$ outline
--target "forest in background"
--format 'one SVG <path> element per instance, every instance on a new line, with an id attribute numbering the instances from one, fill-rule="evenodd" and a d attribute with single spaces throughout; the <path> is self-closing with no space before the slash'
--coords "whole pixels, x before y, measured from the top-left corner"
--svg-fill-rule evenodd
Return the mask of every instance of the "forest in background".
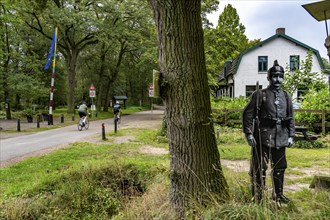
<path id="1" fill-rule="evenodd" d="M 84 100 L 91 104 L 89 96 L 89 86 L 93 83 L 96 88 L 96 96 L 94 103 L 98 111 L 108 111 L 111 98 L 115 95 L 126 95 L 130 105 L 149 104 L 148 87 L 152 80 L 152 69 L 158 69 L 157 41 L 156 32 L 151 10 L 146 1 L 138 0 L 132 0 L 118 1 L 114 0 L 88 1 L 43 0 L 21 1 L 4 0 L 0 4 L 1 15 L 0 28 L 0 78 L 1 90 L 0 94 L 1 110 L 5 109 L 9 102 L 12 112 L 34 107 L 46 111 L 49 106 L 49 94 L 52 69 L 44 70 L 45 65 L 55 27 L 58 27 L 58 37 L 57 46 L 53 106 L 68 106 L 68 113 L 74 112 L 76 106 Z M 204 0 L 202 6 L 202 14 L 206 60 L 210 89 L 216 89 L 218 75 L 223 66 L 225 61 L 235 58 L 238 54 L 260 40 L 249 41 L 245 35 L 245 27 L 240 22 L 236 9 L 229 4 L 219 18 L 219 24 L 214 28 L 207 19 L 206 15 L 216 10 L 219 2 L 212 0 Z"/>

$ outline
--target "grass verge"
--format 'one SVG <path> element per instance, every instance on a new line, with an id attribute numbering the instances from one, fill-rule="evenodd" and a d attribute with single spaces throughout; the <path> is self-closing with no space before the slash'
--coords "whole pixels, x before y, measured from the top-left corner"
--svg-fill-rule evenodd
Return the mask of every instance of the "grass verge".
<path id="1" fill-rule="evenodd" d="M 112 138 L 99 144 L 83 143 L 76 143 L 67 148 L 45 155 L 26 160 L 0 170 L 1 180 L 1 188 L 0 219 L 113 219 L 117 220 L 136 219 L 175 219 L 170 210 L 170 206 L 168 202 L 169 176 L 169 155 L 140 152 L 141 147 L 147 146 L 167 149 L 167 144 L 157 136 L 158 131 L 145 129 L 125 129 L 116 134 L 110 134 Z M 269 191 L 268 202 L 263 204 L 256 204 L 252 202 L 249 190 L 249 177 L 246 172 L 236 172 L 224 167 L 224 174 L 228 182 L 231 197 L 225 204 L 215 204 L 207 209 L 197 205 L 194 212 L 189 213 L 188 219 L 308 219 L 327 219 L 330 214 L 328 191 L 305 189 L 287 194 L 294 200 L 292 204 L 279 209 L 272 203 Z M 249 148 L 242 137 L 240 131 L 230 129 L 221 135 L 229 137 L 224 141 L 220 142 L 219 149 L 221 153 L 221 157 L 230 160 L 247 160 L 249 156 Z M 288 155 L 289 167 L 305 167 L 304 161 L 312 167 L 314 166 L 313 159 L 322 167 L 329 162 L 329 158 L 325 157 L 329 149 L 288 149 Z M 125 136 L 135 136 L 131 141 L 115 145 L 115 140 Z M 308 181 L 308 177 L 302 172 L 293 169 L 292 173 Z M 300 181 L 289 180 L 294 184 Z M 311 155 L 303 158 L 302 155 Z M 272 182 L 267 178 L 267 183 Z"/>

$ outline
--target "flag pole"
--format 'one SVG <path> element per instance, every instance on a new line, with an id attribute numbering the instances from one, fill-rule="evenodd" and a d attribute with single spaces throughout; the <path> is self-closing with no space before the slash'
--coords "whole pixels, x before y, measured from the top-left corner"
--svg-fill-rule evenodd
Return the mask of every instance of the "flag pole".
<path id="1" fill-rule="evenodd" d="M 51 81 L 50 94 L 49 114 L 48 121 L 48 125 L 53 125 L 53 101 L 54 83 L 55 74 L 56 58 L 56 52 L 57 34 L 58 29 L 56 26 L 55 31 L 54 40 L 55 44 L 54 45 L 54 49 L 53 54 L 54 54 L 53 58 L 52 73 Z"/>

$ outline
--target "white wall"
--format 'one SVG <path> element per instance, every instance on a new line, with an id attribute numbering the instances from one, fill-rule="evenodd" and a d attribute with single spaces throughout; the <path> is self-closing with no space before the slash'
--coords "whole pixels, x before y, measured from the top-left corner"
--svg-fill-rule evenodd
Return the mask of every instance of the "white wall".
<path id="1" fill-rule="evenodd" d="M 262 85 L 262 88 L 266 88 L 269 84 L 267 78 L 267 72 L 258 73 L 258 56 L 268 56 L 268 69 L 273 66 L 274 60 L 278 60 L 279 65 L 281 65 L 285 70 L 290 61 L 290 55 L 299 55 L 300 59 L 300 66 L 302 60 L 305 60 L 308 51 L 304 48 L 296 44 L 281 37 L 278 37 L 260 47 L 253 50 L 242 56 L 242 58 L 236 74 L 234 76 L 234 80 L 235 86 L 234 91 L 235 97 L 245 96 L 245 91 L 246 85 L 256 85 L 256 81 L 259 81 L 259 85 Z M 321 68 L 315 54 L 313 54 L 313 63 L 312 72 L 317 72 L 321 74 Z"/>

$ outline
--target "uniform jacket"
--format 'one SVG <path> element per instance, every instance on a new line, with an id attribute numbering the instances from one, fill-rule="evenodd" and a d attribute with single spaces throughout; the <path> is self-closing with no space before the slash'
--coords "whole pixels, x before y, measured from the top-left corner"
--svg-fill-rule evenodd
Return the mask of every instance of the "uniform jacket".
<path id="1" fill-rule="evenodd" d="M 258 114 L 261 139 L 261 144 L 270 147 L 275 147 L 279 148 L 288 146 L 288 137 L 294 137 L 295 130 L 293 110 L 291 97 L 290 97 L 289 93 L 281 89 L 278 90 L 270 85 L 268 88 L 260 90 L 253 93 L 250 101 L 246 107 L 243 112 L 243 132 L 246 134 L 253 134 L 258 144 L 259 144 L 259 134 L 258 123 L 255 123 L 255 120 L 257 112 L 257 104 L 258 106 Z"/>

